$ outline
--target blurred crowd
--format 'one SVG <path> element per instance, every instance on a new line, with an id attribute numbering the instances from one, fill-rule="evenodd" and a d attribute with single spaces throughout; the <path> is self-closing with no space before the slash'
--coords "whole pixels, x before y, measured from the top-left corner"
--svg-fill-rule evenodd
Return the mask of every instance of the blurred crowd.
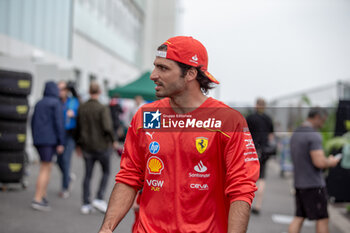
<path id="1" fill-rule="evenodd" d="M 68 198 L 70 194 L 71 183 L 76 179 L 76 175 L 71 170 L 71 165 L 72 155 L 74 151 L 85 160 L 85 175 L 83 183 L 83 198 L 82 202 L 81 213 L 86 214 L 90 213 L 96 208 L 102 212 L 106 212 L 107 204 L 104 200 L 105 191 L 109 176 L 110 157 L 113 149 L 117 155 L 121 156 L 128 125 L 139 107 L 145 103 L 141 96 L 135 96 L 134 103 L 126 102 L 128 104 L 123 105 L 123 100 L 116 97 L 111 99 L 108 106 L 103 105 L 100 101 L 101 90 L 99 84 L 95 83 L 90 83 L 89 94 L 89 99 L 83 103 L 73 82 L 60 81 L 57 83 L 50 81 L 45 84 L 43 98 L 36 103 L 31 123 L 33 143 L 40 158 L 40 167 L 39 174 L 37 178 L 36 189 L 31 206 L 37 210 L 47 211 L 51 209 L 47 195 L 47 188 L 50 178 L 53 161 L 56 161 L 62 175 L 62 180 L 59 195 L 62 198 Z M 90 189 L 91 178 L 95 162 L 101 163 L 103 174 L 95 199 L 91 200 Z"/>

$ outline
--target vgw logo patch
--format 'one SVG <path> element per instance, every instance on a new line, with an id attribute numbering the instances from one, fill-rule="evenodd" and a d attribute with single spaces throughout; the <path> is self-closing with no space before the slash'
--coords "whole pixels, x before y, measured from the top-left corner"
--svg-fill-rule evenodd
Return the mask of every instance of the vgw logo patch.
<path id="1" fill-rule="evenodd" d="M 147 111 L 143 112 L 143 128 L 146 129 L 159 129 L 161 126 L 161 114 L 158 109 L 156 112 L 149 112 Z"/>
<path id="2" fill-rule="evenodd" d="M 202 137 L 197 137 L 196 140 L 196 148 L 198 152 L 202 154 L 203 153 L 204 153 L 207 148 L 208 144 L 208 138 Z"/>

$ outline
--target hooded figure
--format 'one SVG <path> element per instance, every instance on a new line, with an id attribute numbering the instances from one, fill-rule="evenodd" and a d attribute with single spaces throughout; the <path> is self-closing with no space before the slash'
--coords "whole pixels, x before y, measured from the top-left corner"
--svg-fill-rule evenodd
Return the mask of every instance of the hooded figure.
<path id="1" fill-rule="evenodd" d="M 59 99 L 59 90 L 56 83 L 50 81 L 45 84 L 44 95 L 42 99 L 37 103 L 35 107 L 34 112 L 32 119 L 32 130 L 33 142 L 35 146 L 39 146 L 43 145 L 48 146 L 52 146 L 63 145 L 64 141 L 64 130 L 63 121 L 62 106 Z"/>
<path id="2" fill-rule="evenodd" d="M 35 106 L 31 124 L 32 128 L 32 133 L 34 145 L 36 148 L 40 157 L 40 168 L 37 180 L 35 195 L 31 204 L 32 208 L 43 211 L 47 211 L 51 209 L 47 199 L 47 187 L 50 179 L 52 163 L 52 159 L 55 154 L 61 154 L 64 150 L 63 141 L 64 143 L 64 134 L 63 117 L 62 106 L 59 99 L 59 90 L 57 86 L 54 82 L 47 82 L 45 85 L 44 96 Z"/>

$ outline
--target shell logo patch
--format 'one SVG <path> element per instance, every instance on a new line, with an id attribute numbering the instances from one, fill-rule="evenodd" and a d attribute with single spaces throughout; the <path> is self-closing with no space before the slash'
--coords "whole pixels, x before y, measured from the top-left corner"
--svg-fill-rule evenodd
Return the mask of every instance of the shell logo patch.
<path id="1" fill-rule="evenodd" d="M 208 138 L 202 137 L 197 137 L 196 140 L 196 147 L 197 151 L 201 154 L 204 153 L 207 148 L 208 144 Z"/>
<path id="2" fill-rule="evenodd" d="M 150 174 L 161 174 L 161 173 L 164 168 L 164 164 L 161 159 L 156 156 L 152 156 L 148 159 L 147 163 L 147 167 L 149 171 Z"/>

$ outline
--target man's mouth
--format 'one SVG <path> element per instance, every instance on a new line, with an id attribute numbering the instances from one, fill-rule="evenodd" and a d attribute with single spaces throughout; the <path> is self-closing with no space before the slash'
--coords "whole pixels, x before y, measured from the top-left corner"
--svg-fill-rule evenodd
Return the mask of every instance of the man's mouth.
<path id="1" fill-rule="evenodd" d="M 156 86 L 155 89 L 156 91 L 160 89 L 161 87 L 162 86 L 163 86 L 161 83 L 155 82 Z"/>

